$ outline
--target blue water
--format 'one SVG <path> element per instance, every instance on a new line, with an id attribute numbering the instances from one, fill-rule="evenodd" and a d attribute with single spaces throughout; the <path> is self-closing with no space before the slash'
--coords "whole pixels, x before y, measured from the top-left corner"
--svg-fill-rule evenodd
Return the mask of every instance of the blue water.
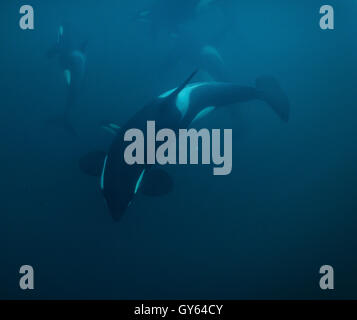
<path id="1" fill-rule="evenodd" d="M 291 118 L 283 124 L 263 102 L 250 102 L 238 107 L 235 116 L 222 110 L 200 121 L 199 127 L 233 129 L 233 172 L 227 176 L 213 176 L 210 166 L 177 166 L 168 168 L 175 181 L 174 192 L 159 199 L 138 195 L 123 219 L 117 223 L 112 220 L 99 190 L 98 179 L 84 175 L 78 168 L 78 159 L 88 151 L 108 148 L 112 136 L 99 127 L 102 121 L 111 121 L 121 125 L 153 97 L 181 83 L 197 67 L 189 63 L 171 62 L 170 68 L 161 66 L 171 44 L 165 33 L 154 37 L 149 26 L 130 18 L 152 1 L 137 0 L 77 1 L 49 1 L 27 0 L 35 9 L 35 31 L 19 29 L 19 8 L 24 1 L 2 1 L 0 5 L 1 48 L 0 53 L 0 169 L 0 298 L 46 299 L 51 298 L 145 299 L 166 298 L 200 299 L 357 298 L 356 256 L 357 242 L 357 130 L 356 87 L 357 63 L 356 24 L 357 4 L 354 0 L 230 1 L 216 5 L 183 23 L 193 42 L 215 43 L 229 69 L 233 81 L 252 86 L 256 77 L 269 73 L 278 79 L 291 101 Z M 74 138 L 59 128 L 48 126 L 47 119 L 64 111 L 65 83 L 55 60 L 48 60 L 44 54 L 56 40 L 58 25 L 70 21 L 74 41 L 89 40 L 86 76 L 77 106 L 71 117 L 79 136 Z M 335 7 L 335 31 L 322 31 L 319 27 L 319 7 L 329 3 Z M 35 271 L 35 291 L 21 291 L 18 285 L 20 265 L 31 264 Z M 335 269 L 335 291 L 322 291 L 319 287 L 319 268 L 327 263 Z M 218 36 L 228 22 L 230 26 L 223 36 Z"/>

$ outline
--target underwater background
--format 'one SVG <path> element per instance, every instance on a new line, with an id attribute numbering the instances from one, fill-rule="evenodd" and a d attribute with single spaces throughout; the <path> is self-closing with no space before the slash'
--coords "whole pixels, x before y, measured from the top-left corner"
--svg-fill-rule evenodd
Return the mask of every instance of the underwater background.
<path id="1" fill-rule="evenodd" d="M 15 1 L 6 0 L 0 2 L 0 150 L 0 299 L 302 299 L 357 298 L 357 214 L 357 111 L 356 98 L 357 52 L 356 29 L 357 2 L 352 0 L 268 0 L 229 0 L 211 4 L 199 14 L 184 21 L 184 27 L 194 41 L 216 45 L 223 57 L 232 81 L 245 85 L 253 85 L 257 76 L 269 74 L 277 78 L 290 99 L 291 113 L 289 123 L 284 123 L 262 102 L 251 102 L 239 105 L 234 116 L 222 109 L 200 121 L 196 127 L 233 129 L 233 170 L 229 176 L 212 176 L 212 166 L 171 166 L 168 170 L 176 182 L 173 192 L 159 199 L 139 195 L 119 223 L 112 220 L 99 190 L 98 179 L 84 175 L 79 169 L 78 162 L 82 155 L 92 150 L 106 150 L 112 141 L 111 135 L 101 128 L 101 123 L 110 121 L 121 125 L 153 97 L 180 84 L 197 66 L 172 60 L 169 66 L 162 66 L 173 39 L 163 32 L 155 38 L 147 24 L 136 21 L 133 16 L 154 1 L 135 0 Z M 72 38 L 79 43 L 88 39 L 87 67 L 83 88 L 71 118 L 79 136 L 72 137 L 60 128 L 49 126 L 47 120 L 63 111 L 65 98 L 65 83 L 56 61 L 47 59 L 46 52 L 56 40 L 58 27 L 65 22 L 71 23 Z M 35 290 L 22 291 L 18 286 L 20 265 L 31 264 L 35 271 Z M 35 31 L 19 29 L 19 7 L 24 4 L 33 5 L 35 12 Z M 333 265 L 335 273 L 335 290 L 322 291 L 319 286 L 319 268 L 326 264 Z M 319 29 L 319 9 L 326 3 L 335 8 L 335 31 Z"/>

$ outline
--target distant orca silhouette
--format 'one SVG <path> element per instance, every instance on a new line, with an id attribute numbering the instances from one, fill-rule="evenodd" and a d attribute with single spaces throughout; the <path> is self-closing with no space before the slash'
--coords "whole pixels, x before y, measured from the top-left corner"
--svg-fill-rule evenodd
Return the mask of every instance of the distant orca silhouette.
<path id="1" fill-rule="evenodd" d="M 70 114 L 76 103 L 82 84 L 85 70 L 86 58 L 85 51 L 86 53 L 87 42 L 84 42 L 77 50 L 73 47 L 68 35 L 65 35 L 63 26 L 60 26 L 58 32 L 58 37 L 57 41 L 50 49 L 47 53 L 47 58 L 52 58 L 57 57 L 61 68 L 63 72 L 67 86 L 67 94 L 64 114 L 49 120 L 48 122 L 61 126 L 73 135 L 77 134 L 70 121 Z"/>
<path id="2" fill-rule="evenodd" d="M 204 79 L 206 81 L 216 81 L 223 82 L 232 81 L 230 73 L 222 56 L 217 47 L 212 44 L 208 44 L 199 40 L 198 38 L 194 36 L 187 30 L 181 29 L 180 33 L 171 40 L 173 40 L 172 45 L 167 55 L 163 60 L 160 69 L 167 71 L 171 70 L 173 67 L 178 65 L 178 62 L 182 62 L 185 67 L 194 66 L 192 67 L 199 66 L 199 69 L 209 76 Z"/>
<path id="3" fill-rule="evenodd" d="M 194 35 L 195 32 L 186 26 L 185 23 L 192 20 L 206 8 L 214 4 L 222 6 L 221 1 L 215 0 L 169 0 L 157 0 L 145 9 L 138 12 L 134 19 L 135 21 L 148 23 L 151 28 L 153 38 L 157 41 L 159 35 L 169 37 L 160 38 L 160 41 L 165 41 L 170 45 L 172 42 L 173 46 L 169 51 L 167 57 L 163 59 L 161 70 L 165 70 L 170 69 L 180 61 L 187 63 L 193 67 L 199 66 L 200 70 L 204 70 L 207 76 L 205 80 L 224 81 L 232 81 L 227 68 L 217 46 L 217 42 L 221 42 L 224 37 L 232 30 L 232 24 L 226 23 L 223 29 L 219 31 L 219 34 L 213 36 L 214 39 L 206 39 L 209 41 L 202 41 L 200 37 Z"/>
<path id="4" fill-rule="evenodd" d="M 134 20 L 137 21 L 149 23 L 153 37 L 157 37 L 157 34 L 161 31 L 165 31 L 169 33 L 176 33 L 180 25 L 194 18 L 204 8 L 211 4 L 215 0 L 169 0 L 171 1 L 163 0 L 156 0 L 155 2 L 145 9 L 141 10 L 135 15 Z"/>
<path id="5" fill-rule="evenodd" d="M 142 164 L 128 165 L 124 159 L 124 151 L 128 143 L 124 141 L 125 132 L 130 129 L 135 128 L 146 132 L 147 121 L 151 120 L 155 121 L 156 130 L 167 128 L 175 130 L 187 128 L 194 121 L 204 116 L 216 108 L 254 100 L 261 100 L 267 103 L 283 121 L 287 122 L 289 118 L 289 100 L 275 79 L 271 77 L 262 77 L 256 80 L 256 87 L 241 86 L 231 83 L 210 82 L 189 84 L 197 70 L 181 85 L 155 98 L 140 110 L 122 127 L 116 127 L 116 134 L 108 152 L 96 152 L 85 155 L 80 162 L 81 171 L 91 175 L 100 176 L 100 187 L 109 209 L 114 220 L 119 220 L 133 200 L 136 193 L 140 191 L 150 195 L 151 187 L 155 182 L 155 189 L 151 193 L 157 195 L 165 194 L 171 190 L 173 185 L 171 178 L 160 169 L 154 169 L 159 171 L 150 171 L 152 165 Z M 149 178 L 151 172 L 155 173 L 153 179 Z"/>

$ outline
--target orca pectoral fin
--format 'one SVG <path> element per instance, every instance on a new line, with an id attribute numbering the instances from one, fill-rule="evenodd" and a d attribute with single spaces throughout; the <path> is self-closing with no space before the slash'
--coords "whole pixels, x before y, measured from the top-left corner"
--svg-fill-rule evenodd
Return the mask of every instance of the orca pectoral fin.
<path id="1" fill-rule="evenodd" d="M 120 129 L 120 126 L 117 125 L 113 123 L 108 123 L 110 124 L 103 124 L 101 127 L 105 130 L 109 132 L 114 135 L 116 135 Z"/>
<path id="2" fill-rule="evenodd" d="M 116 124 L 112 123 L 110 123 L 109 126 L 114 129 L 117 130 L 121 129 L 119 128 L 121 127 Z"/>
<path id="3" fill-rule="evenodd" d="M 106 152 L 102 151 L 94 151 L 96 152 L 91 152 L 81 157 L 79 162 L 79 166 L 82 172 L 88 175 L 97 177 L 100 176 L 103 168 L 104 162 L 104 160 L 106 156 Z"/>
<path id="4" fill-rule="evenodd" d="M 117 132 L 115 130 L 108 126 L 102 126 L 102 130 L 103 129 L 112 134 L 112 135 L 116 135 Z"/>
<path id="5" fill-rule="evenodd" d="M 165 195 L 170 193 L 173 189 L 174 184 L 173 180 L 169 174 L 165 170 L 158 168 L 153 168 L 145 173 L 142 183 L 139 190 L 144 195 L 152 197 L 157 197 Z"/>

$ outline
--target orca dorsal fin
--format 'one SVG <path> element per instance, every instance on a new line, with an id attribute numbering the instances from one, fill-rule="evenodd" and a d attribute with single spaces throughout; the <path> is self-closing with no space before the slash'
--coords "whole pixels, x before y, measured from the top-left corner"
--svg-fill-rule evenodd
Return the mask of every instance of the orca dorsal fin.
<path id="1" fill-rule="evenodd" d="M 180 92 L 185 88 L 192 79 L 198 72 L 200 70 L 196 69 L 184 82 L 171 93 L 168 97 L 169 98 L 173 98 L 177 97 Z"/>

